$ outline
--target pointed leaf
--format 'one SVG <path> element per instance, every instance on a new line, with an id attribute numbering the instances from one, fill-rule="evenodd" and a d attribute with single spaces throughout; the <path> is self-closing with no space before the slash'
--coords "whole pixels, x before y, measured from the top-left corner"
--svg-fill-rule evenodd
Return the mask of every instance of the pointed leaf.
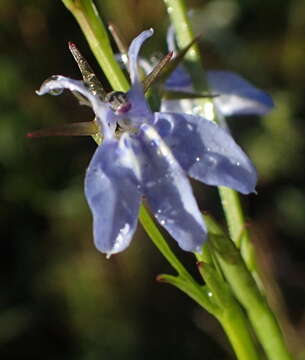
<path id="1" fill-rule="evenodd" d="M 187 99 L 206 98 L 214 98 L 220 95 L 216 94 L 202 93 L 189 92 L 177 91 L 163 91 L 162 93 L 163 97 L 165 100 L 169 100 L 176 99 L 176 100 L 181 99 Z"/>
<path id="2" fill-rule="evenodd" d="M 83 56 L 77 47 L 73 42 L 68 42 L 69 49 L 78 65 L 84 81 L 90 90 L 94 95 L 99 95 L 103 100 L 106 95 L 107 94 L 103 87 L 102 83 L 99 80 L 95 74 L 91 67 L 87 61 Z"/>
<path id="3" fill-rule="evenodd" d="M 96 134 L 100 132 L 98 125 L 96 121 L 92 121 L 88 122 L 79 122 L 75 123 L 63 124 L 46 129 L 43 129 L 28 133 L 26 137 L 34 138 L 34 137 L 57 136 L 91 136 Z"/>
<path id="4" fill-rule="evenodd" d="M 168 54 L 164 56 L 161 60 L 153 69 L 144 79 L 142 83 L 143 83 L 144 94 L 147 91 L 151 85 L 159 80 L 161 80 L 165 71 L 166 71 L 166 67 L 169 63 L 169 62 L 172 57 L 173 53 L 169 52 Z"/>

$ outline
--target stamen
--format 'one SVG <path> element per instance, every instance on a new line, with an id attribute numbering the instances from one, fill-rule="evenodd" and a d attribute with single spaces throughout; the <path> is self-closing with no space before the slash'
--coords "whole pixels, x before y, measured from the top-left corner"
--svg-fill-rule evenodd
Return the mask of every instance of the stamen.
<path id="1" fill-rule="evenodd" d="M 112 91 L 106 95 L 105 100 L 110 106 L 112 110 L 116 112 L 116 114 L 123 114 L 127 113 L 130 109 L 132 104 L 128 101 L 127 94 L 123 92 L 117 91 Z"/>

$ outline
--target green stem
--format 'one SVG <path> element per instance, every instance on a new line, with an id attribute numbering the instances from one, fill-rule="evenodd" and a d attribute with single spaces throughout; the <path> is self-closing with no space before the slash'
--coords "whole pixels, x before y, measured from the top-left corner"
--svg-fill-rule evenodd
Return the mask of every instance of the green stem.
<path id="1" fill-rule="evenodd" d="M 221 317 L 220 322 L 224 330 L 227 335 L 236 355 L 239 360 L 260 360 L 261 357 L 255 346 L 252 338 L 249 324 L 242 310 L 236 301 L 233 300 L 230 308 L 225 310 Z"/>
<path id="2" fill-rule="evenodd" d="M 242 256 L 248 268 L 252 274 L 262 292 L 263 292 L 263 286 L 260 278 L 257 272 L 257 268 L 255 258 L 255 253 L 254 248 L 252 245 L 249 233 L 247 229 L 245 218 L 242 208 L 239 196 L 236 191 L 225 187 L 219 187 L 219 192 L 221 199 L 231 239 L 240 250 Z"/>
<path id="3" fill-rule="evenodd" d="M 162 254 L 177 272 L 180 275 L 184 278 L 191 280 L 192 278 L 185 268 L 172 251 L 157 227 L 154 222 L 144 205 L 142 205 L 140 209 L 140 213 L 139 218 L 142 225 L 148 235 Z"/>
<path id="4" fill-rule="evenodd" d="M 114 56 L 105 27 L 92 0 L 61 0 L 76 19 L 86 38 L 90 47 L 113 89 L 126 92 L 129 88 L 129 84 L 125 76 L 121 70 Z"/>
<path id="5" fill-rule="evenodd" d="M 213 266 L 209 264 L 200 262 L 198 265 L 198 269 L 211 292 L 211 300 L 213 299 L 216 304 L 221 309 L 215 315 L 220 322 L 229 339 L 238 359 L 260 360 L 260 355 L 256 348 L 256 345 L 253 338 L 250 324 L 243 310 L 240 305 L 236 300 L 228 284 Z M 201 260 L 201 254 L 196 254 L 197 260 Z"/>
<path id="6" fill-rule="evenodd" d="M 211 218 L 206 216 L 205 219 L 209 232 L 209 240 L 214 248 L 214 252 L 226 278 L 230 285 L 236 297 L 246 310 L 249 318 L 258 337 L 267 355 L 270 360 L 291 360 L 291 357 L 286 348 L 281 330 L 273 313 L 266 301 L 258 289 L 254 280 L 246 266 L 236 245 L 225 235 L 220 227 Z"/>
<path id="7" fill-rule="evenodd" d="M 189 296 L 195 301 L 218 319 L 227 335 L 238 360 L 257 360 L 261 359 L 259 352 L 256 350 L 256 346 L 252 337 L 249 324 L 242 309 L 233 296 L 227 285 L 218 275 L 215 269 L 207 264 L 199 263 L 199 270 L 207 284 L 200 288 L 196 283 L 192 283 L 183 280 L 180 276 L 161 275 L 157 278 L 178 288 Z"/>

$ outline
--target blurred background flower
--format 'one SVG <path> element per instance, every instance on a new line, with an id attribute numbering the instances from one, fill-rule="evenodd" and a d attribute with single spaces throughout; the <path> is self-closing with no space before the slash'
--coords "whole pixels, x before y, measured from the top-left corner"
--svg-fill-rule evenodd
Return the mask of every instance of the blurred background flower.
<path id="1" fill-rule="evenodd" d="M 57 98 L 36 96 L 34 91 L 49 74 L 59 73 L 76 78 L 81 77 L 67 46 L 69 39 L 77 44 L 104 82 L 103 77 L 76 23 L 60 1 L 32 0 L 23 1 L 2 0 L 0 4 L 0 131 L 1 230 L 0 355 L 2 359 L 112 359 L 193 359 L 203 353 L 207 359 L 233 359 L 231 351 L 217 323 L 176 289 L 154 282 L 154 276 L 171 270 L 140 229 L 135 240 L 127 251 L 108 260 L 95 250 L 92 239 L 91 217 L 83 195 L 84 172 L 96 146 L 91 138 L 45 138 L 29 140 L 24 137 L 27 131 L 61 123 L 92 120 L 90 110 L 75 105 L 75 99 L 67 94 Z M 305 241 L 305 187 L 303 157 L 305 144 L 304 129 L 304 106 L 305 74 L 304 69 L 305 5 L 302 0 L 251 2 L 243 0 L 188 0 L 196 31 L 204 34 L 200 45 L 204 56 L 205 66 L 210 69 L 226 69 L 238 72 L 258 87 L 270 91 L 277 108 L 263 118 L 244 117 L 229 120 L 233 134 L 257 166 L 260 175 L 257 195 L 252 195 L 244 199 L 250 227 L 268 283 L 268 293 L 282 319 L 290 344 L 300 360 L 305 358 L 301 344 L 305 334 Z M 166 51 L 165 37 L 168 21 L 162 1 L 138 0 L 96 0 L 104 19 L 116 23 L 129 41 L 144 28 L 155 27 L 155 36 L 142 49 L 148 55 L 153 52 Z M 216 189 L 193 183 L 201 208 L 221 218 Z M 180 253 L 189 264 L 192 256 Z"/>

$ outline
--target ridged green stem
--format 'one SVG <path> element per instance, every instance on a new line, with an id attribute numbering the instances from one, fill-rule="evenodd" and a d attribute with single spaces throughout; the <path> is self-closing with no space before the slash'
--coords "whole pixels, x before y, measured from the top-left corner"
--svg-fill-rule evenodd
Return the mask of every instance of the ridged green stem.
<path id="1" fill-rule="evenodd" d="M 227 335 L 229 340 L 236 355 L 237 359 L 242 360 L 261 360 L 262 358 L 259 352 L 256 348 L 255 344 L 251 336 L 250 327 L 246 317 L 242 310 L 237 302 L 236 302 L 229 308 L 225 310 L 221 317 L 220 322 L 224 330 Z"/>
<path id="2" fill-rule="evenodd" d="M 220 309 L 215 315 L 218 319 L 228 337 L 238 359 L 257 360 L 261 359 L 260 353 L 257 349 L 253 338 L 250 324 L 243 310 L 240 305 L 236 300 L 230 288 L 227 283 L 214 267 L 213 265 L 201 262 L 202 255 L 197 254 L 197 259 L 199 260 L 198 269 L 204 280 L 210 290 L 211 300 L 213 299 L 216 304 Z"/>
<path id="3" fill-rule="evenodd" d="M 82 30 L 90 47 L 113 89 L 119 91 L 127 91 L 129 87 L 129 84 L 113 54 L 110 42 L 104 25 L 92 0 L 61 0 L 67 8 L 74 16 Z"/>
<path id="4" fill-rule="evenodd" d="M 266 300 L 259 290 L 254 280 L 246 266 L 237 247 L 223 232 L 216 222 L 211 218 L 206 216 L 205 219 L 209 232 L 209 241 L 215 250 L 214 252 L 226 278 L 230 285 L 236 297 L 246 310 L 246 311 L 258 338 L 267 355 L 269 360 L 290 360 L 292 359 L 286 347 L 281 330 L 275 317 Z"/>

